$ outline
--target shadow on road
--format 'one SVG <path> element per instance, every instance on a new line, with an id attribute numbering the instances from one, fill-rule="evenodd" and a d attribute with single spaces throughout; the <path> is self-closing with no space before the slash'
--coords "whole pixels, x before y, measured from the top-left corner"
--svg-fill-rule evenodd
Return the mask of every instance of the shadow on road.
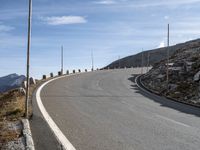
<path id="1" fill-rule="evenodd" d="M 190 114 L 200 117 L 200 108 L 199 108 L 185 104 L 174 101 L 161 96 L 156 95 L 152 93 L 148 93 L 142 90 L 135 84 L 133 84 L 131 89 L 132 89 L 137 93 L 138 93 L 142 95 L 150 100 L 154 100 L 153 101 L 160 104 L 160 106 L 165 107 L 171 108 L 187 114 Z M 135 83 L 135 78 L 138 76 L 134 74 L 131 75 L 133 76 L 127 79 L 131 81 L 134 83 Z"/>

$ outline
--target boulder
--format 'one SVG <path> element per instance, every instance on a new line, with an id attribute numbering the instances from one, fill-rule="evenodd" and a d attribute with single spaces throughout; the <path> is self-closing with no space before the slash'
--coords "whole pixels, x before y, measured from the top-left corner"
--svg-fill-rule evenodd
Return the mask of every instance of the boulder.
<path id="1" fill-rule="evenodd" d="M 46 75 L 43 75 L 43 78 L 41 79 L 46 80 L 47 79 Z"/>
<path id="2" fill-rule="evenodd" d="M 194 75 L 193 80 L 197 82 L 198 80 L 199 82 L 200 76 L 200 71 L 199 71 Z"/>

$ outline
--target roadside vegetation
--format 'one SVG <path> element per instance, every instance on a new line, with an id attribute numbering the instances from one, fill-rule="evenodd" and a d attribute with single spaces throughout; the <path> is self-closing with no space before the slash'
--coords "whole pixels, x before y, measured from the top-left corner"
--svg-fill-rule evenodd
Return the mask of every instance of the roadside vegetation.
<path id="1" fill-rule="evenodd" d="M 25 106 L 25 95 L 22 91 L 21 89 L 13 89 L 15 90 L 11 90 L 2 94 L 0 94 L 0 149 L 23 149 L 24 147 L 24 140 L 22 132 L 22 126 L 21 119 L 24 118 Z M 37 85 L 31 85 L 30 90 L 30 96 L 31 96 L 36 86 Z M 30 102 L 29 109 L 29 116 L 33 115 L 32 114 L 32 107 Z"/>

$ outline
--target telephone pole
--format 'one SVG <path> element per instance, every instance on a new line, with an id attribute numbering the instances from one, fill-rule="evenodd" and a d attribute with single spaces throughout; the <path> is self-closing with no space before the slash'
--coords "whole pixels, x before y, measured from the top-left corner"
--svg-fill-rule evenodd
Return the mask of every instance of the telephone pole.
<path id="1" fill-rule="evenodd" d="M 63 46 L 61 46 L 61 76 L 63 73 L 63 65 L 64 67 L 63 62 Z"/>
<path id="2" fill-rule="evenodd" d="M 142 55 L 141 62 L 141 74 L 143 74 L 143 49 L 141 55 Z"/>
<path id="3" fill-rule="evenodd" d="M 167 89 L 168 91 L 169 79 L 169 25 L 168 23 L 168 27 L 167 38 L 167 74 L 166 72 L 167 76 Z"/>
<path id="4" fill-rule="evenodd" d="M 92 72 L 94 69 L 94 61 L 93 54 L 93 50 L 91 51 L 91 55 L 92 67 Z"/>
<path id="5" fill-rule="evenodd" d="M 148 52 L 148 54 L 147 58 L 148 56 L 147 60 L 148 58 L 147 63 L 147 73 L 149 70 L 149 62 L 150 56 L 150 52 Z"/>
<path id="6" fill-rule="evenodd" d="M 120 70 L 120 56 L 118 56 L 118 67 Z"/>
<path id="7" fill-rule="evenodd" d="M 30 66 L 29 68 L 30 64 L 30 53 L 31 37 L 31 27 L 32 11 L 32 0 L 29 0 L 29 8 L 28 23 L 28 34 L 27 49 L 27 61 L 26 76 L 26 93 L 25 108 L 25 117 L 28 118 L 28 110 L 29 94 L 29 70 Z"/>

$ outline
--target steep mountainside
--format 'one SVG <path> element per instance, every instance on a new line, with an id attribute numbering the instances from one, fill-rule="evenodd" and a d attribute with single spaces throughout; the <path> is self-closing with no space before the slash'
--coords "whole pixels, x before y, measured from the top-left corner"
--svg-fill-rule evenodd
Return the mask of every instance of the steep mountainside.
<path id="1" fill-rule="evenodd" d="M 21 75 L 13 74 L 8 75 L 3 77 L 0 77 L 0 93 L 2 93 L 12 89 L 17 88 L 21 86 L 23 81 L 25 80 L 25 76 Z"/>
<path id="2" fill-rule="evenodd" d="M 190 42 L 183 47 L 179 48 L 175 53 L 175 54 L 170 57 L 168 67 L 169 79 L 167 83 L 167 65 L 166 60 L 163 60 L 153 66 L 153 67 L 147 74 L 143 76 L 142 81 L 146 87 L 160 94 L 177 100 L 194 104 L 200 106 L 200 40 L 197 40 Z"/>
<path id="3" fill-rule="evenodd" d="M 143 66 L 147 66 L 148 64 L 152 66 L 156 63 L 166 58 L 167 56 L 167 48 L 165 47 L 163 48 L 155 49 L 142 52 L 135 55 L 129 56 L 113 62 L 104 68 L 108 68 L 109 67 L 110 69 L 117 68 L 121 68 L 128 67 L 126 68 L 133 67 L 140 67 L 141 65 Z M 189 42 L 179 44 L 172 46 L 169 47 L 169 55 L 171 56 L 178 50 L 183 49 L 188 46 L 194 44 L 192 43 L 200 41 L 200 39 L 196 39 L 198 40 L 188 41 Z M 142 61 L 142 56 L 143 58 L 143 64 Z"/>

